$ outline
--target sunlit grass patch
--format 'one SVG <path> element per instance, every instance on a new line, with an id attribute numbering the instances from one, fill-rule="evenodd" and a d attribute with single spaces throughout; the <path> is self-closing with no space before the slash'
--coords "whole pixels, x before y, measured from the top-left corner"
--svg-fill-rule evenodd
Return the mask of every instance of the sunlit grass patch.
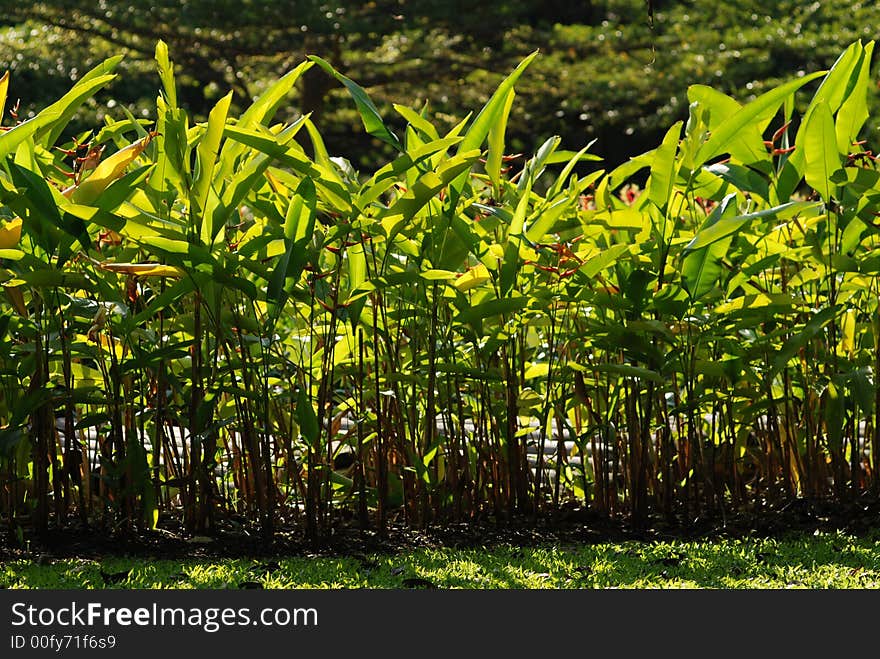
<path id="1" fill-rule="evenodd" d="M 335 589 L 352 588 L 534 589 L 650 588 L 781 589 L 804 588 L 880 588 L 880 534 L 858 537 L 842 533 L 795 535 L 779 539 L 725 539 L 690 541 L 604 543 L 595 545 L 522 547 L 503 546 L 465 549 L 437 548 L 349 557 L 280 557 L 276 559 L 154 560 L 114 557 L 98 561 L 71 559 L 44 562 L 13 560 L 0 567 L 0 585 L 9 588 L 123 588 L 228 589 L 251 588 L 280 589 L 307 588 Z"/>

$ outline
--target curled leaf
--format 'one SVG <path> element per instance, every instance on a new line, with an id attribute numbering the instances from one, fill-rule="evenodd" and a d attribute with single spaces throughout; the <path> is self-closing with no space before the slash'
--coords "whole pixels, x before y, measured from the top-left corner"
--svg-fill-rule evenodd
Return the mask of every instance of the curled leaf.
<path id="1" fill-rule="evenodd" d="M 22 218 L 15 218 L 10 221 L 5 223 L 0 229 L 0 249 L 9 249 L 15 247 L 20 241 L 22 229 Z"/>
<path id="2" fill-rule="evenodd" d="M 463 292 L 480 285 L 490 279 L 490 273 L 484 264 L 478 264 L 470 269 L 466 272 L 458 277 L 452 284 L 457 290 Z"/>
<path id="3" fill-rule="evenodd" d="M 86 180 L 65 189 L 62 194 L 67 198 L 79 204 L 88 204 L 94 201 L 109 185 L 122 176 L 127 166 L 131 164 L 145 149 L 157 133 L 150 133 L 143 138 L 118 151 L 111 156 L 99 163 Z"/>
<path id="4" fill-rule="evenodd" d="M 138 276 L 182 277 L 185 273 L 182 269 L 172 266 L 153 263 L 121 263 L 103 262 L 99 265 L 101 269 L 122 274 Z"/>

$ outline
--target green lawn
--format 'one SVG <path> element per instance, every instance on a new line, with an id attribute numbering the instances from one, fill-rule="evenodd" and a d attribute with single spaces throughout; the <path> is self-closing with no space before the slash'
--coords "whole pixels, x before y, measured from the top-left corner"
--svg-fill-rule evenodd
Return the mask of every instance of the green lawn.
<path id="1" fill-rule="evenodd" d="M 15 588 L 401 588 L 425 587 L 498 589 L 525 588 L 880 588 L 880 531 L 863 538 L 840 533 L 790 536 L 780 539 L 703 540 L 642 543 L 635 542 L 526 548 L 508 546 L 474 549 L 420 549 L 405 553 L 360 555 L 352 557 L 280 557 L 276 559 L 154 560 L 114 557 L 101 560 L 70 559 L 35 562 L 21 559 L 0 565 L 0 587 Z"/>

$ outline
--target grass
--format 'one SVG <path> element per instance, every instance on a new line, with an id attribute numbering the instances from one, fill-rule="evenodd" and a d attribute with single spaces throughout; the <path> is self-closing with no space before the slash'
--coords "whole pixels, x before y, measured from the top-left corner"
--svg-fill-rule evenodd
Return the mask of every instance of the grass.
<path id="1" fill-rule="evenodd" d="M 349 557 L 288 557 L 275 560 L 236 559 L 214 560 L 144 560 L 140 558 L 110 557 L 101 560 L 69 559 L 43 563 L 27 560 L 10 561 L 0 566 L 0 587 L 31 589 L 128 589 L 347 588 L 395 589 L 425 587 L 479 589 L 702 588 L 725 589 L 845 589 L 880 588 L 880 531 L 863 537 L 837 532 L 766 539 L 732 539 L 641 543 L 635 542 L 524 548 L 508 546 L 472 549 L 421 549 L 403 554 L 378 554 Z"/>

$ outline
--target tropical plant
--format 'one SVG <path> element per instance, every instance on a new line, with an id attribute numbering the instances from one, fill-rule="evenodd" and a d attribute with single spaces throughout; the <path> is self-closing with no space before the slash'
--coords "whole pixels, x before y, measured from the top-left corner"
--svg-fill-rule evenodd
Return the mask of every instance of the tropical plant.
<path id="1" fill-rule="evenodd" d="M 415 527 L 446 520 L 543 515 L 576 504 L 645 524 L 653 513 L 688 519 L 814 496 L 842 500 L 877 490 L 878 447 L 877 208 L 880 185 L 873 154 L 863 142 L 873 42 L 852 44 L 829 70 L 794 78 L 744 104 L 705 85 L 689 87 L 689 120 L 673 124 L 658 147 L 606 173 L 588 147 L 569 152 L 552 136 L 528 158 L 508 154 L 506 132 L 518 83 L 538 53 L 520 62 L 475 116 L 442 132 L 425 109 L 394 106 L 406 129 L 395 133 L 362 87 L 315 55 L 279 79 L 237 117 L 231 113 L 231 94 L 217 101 L 205 122 L 193 123 L 180 105 L 169 51 L 162 41 L 155 50 L 161 85 L 154 120 L 125 115 L 59 146 L 57 142 L 78 106 L 112 80 L 119 58 L 108 59 L 37 116 L 0 131 L 0 250 L 6 299 L 0 307 L 1 512 L 10 532 L 28 525 L 41 532 L 75 514 L 86 524 L 152 528 L 163 515 L 180 515 L 193 533 L 209 531 L 228 514 L 258 523 L 267 542 L 280 522 L 294 521 L 316 540 L 349 514 L 384 531 L 392 515 Z M 367 132 L 395 155 L 366 176 L 329 150 L 311 116 L 274 124 L 273 116 L 308 69 L 319 69 L 346 88 Z M 795 96 L 816 87 L 802 115 Z M 0 81 L 0 107 L 9 80 Z"/>

